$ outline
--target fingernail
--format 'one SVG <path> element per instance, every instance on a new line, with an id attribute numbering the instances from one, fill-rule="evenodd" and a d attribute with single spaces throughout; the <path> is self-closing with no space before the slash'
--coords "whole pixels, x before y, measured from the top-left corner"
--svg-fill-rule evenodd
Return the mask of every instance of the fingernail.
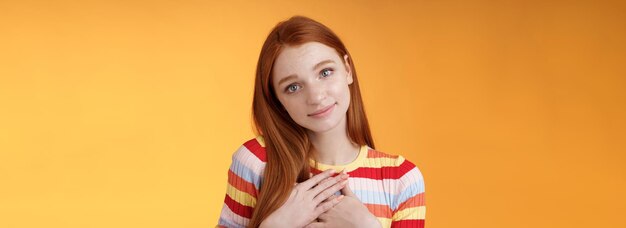
<path id="1" fill-rule="evenodd" d="M 344 198 L 344 195 L 341 195 L 337 197 L 337 200 L 340 200 Z"/>

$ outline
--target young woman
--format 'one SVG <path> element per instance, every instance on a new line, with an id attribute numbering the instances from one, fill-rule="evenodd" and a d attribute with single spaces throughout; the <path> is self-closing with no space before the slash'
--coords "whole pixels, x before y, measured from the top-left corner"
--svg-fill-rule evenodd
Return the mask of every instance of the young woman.
<path id="1" fill-rule="evenodd" d="M 262 48 L 257 65 L 253 103 L 253 118 L 257 137 L 246 142 L 234 153 L 228 175 L 227 192 L 219 221 L 219 227 L 424 227 L 425 210 L 423 177 L 416 166 L 401 156 L 387 154 L 374 149 L 374 143 L 365 113 L 353 60 L 340 39 L 327 27 L 311 19 L 300 16 L 296 16 L 279 23 L 269 34 Z"/>

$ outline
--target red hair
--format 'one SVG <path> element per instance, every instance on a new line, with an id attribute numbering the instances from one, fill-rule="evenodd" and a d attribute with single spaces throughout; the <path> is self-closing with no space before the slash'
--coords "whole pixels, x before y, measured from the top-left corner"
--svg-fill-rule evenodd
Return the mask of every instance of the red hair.
<path id="1" fill-rule="evenodd" d="M 350 103 L 346 115 L 346 133 L 351 141 L 359 145 L 367 145 L 374 149 L 374 144 L 369 127 L 363 104 L 353 60 L 348 51 L 337 35 L 324 25 L 307 17 L 295 16 L 288 20 L 278 23 L 272 30 L 263 44 L 257 65 L 253 101 L 253 112 L 254 130 L 257 135 L 263 136 L 267 155 L 267 162 L 265 168 L 263 182 L 261 186 L 249 227 L 258 227 L 262 221 L 281 206 L 287 199 L 295 183 L 304 181 L 309 178 L 310 167 L 309 160 L 312 156 L 310 150 L 312 146 L 306 133 L 306 129 L 297 124 L 289 115 L 276 96 L 272 83 L 272 70 L 276 59 L 284 47 L 291 46 L 297 46 L 309 42 L 319 42 L 336 50 L 340 57 L 348 54 L 348 62 L 352 73 L 353 83 L 349 85 L 350 95 Z"/>

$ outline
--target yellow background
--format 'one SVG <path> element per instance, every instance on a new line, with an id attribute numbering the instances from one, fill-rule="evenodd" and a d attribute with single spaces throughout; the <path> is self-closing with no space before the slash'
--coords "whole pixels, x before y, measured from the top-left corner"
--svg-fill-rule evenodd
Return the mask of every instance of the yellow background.
<path id="1" fill-rule="evenodd" d="M 358 2 L 316 1 L 255 2 L 243 1 L 81 1 L 4 1 L 0 1 L 0 227 L 210 227 L 216 224 L 224 197 L 230 156 L 244 141 L 253 137 L 250 116 L 254 72 L 261 45 L 273 25 L 297 13 L 314 18 L 337 32 L 353 55 L 378 150 L 407 157 L 421 168 L 427 184 L 427 227 L 626 227 L 623 215 L 626 210 L 626 91 L 626 6 L 624 1 L 362 1 Z"/>

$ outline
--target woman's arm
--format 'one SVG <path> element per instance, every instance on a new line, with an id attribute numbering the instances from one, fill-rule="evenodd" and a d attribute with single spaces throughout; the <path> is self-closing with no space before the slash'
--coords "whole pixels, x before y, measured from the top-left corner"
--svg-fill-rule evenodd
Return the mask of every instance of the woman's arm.
<path id="1" fill-rule="evenodd" d="M 218 223 L 218 227 L 246 227 L 251 219 L 253 210 L 256 204 L 257 196 L 261 181 L 261 173 L 265 163 L 243 145 L 233 154 L 231 164 L 228 173 L 228 182 L 224 202 Z"/>
<path id="2" fill-rule="evenodd" d="M 340 202 L 341 197 L 331 197 L 336 192 L 343 188 L 347 182 L 348 175 L 339 175 L 332 177 L 334 170 L 328 170 L 312 177 L 306 181 L 296 184 L 289 197 L 285 203 L 262 222 L 261 227 L 302 227 L 309 223 L 316 218 L 322 213 L 330 209 L 335 205 Z M 227 191 L 224 203 L 218 224 L 218 227 L 247 227 L 250 222 L 255 205 L 256 206 L 258 191 L 260 188 L 262 174 L 265 167 L 265 162 L 254 153 L 253 153 L 244 145 L 233 156 L 232 162 L 228 174 L 228 180 Z"/>
<path id="3" fill-rule="evenodd" d="M 407 160 L 404 160 L 405 164 L 401 166 L 407 167 L 407 171 L 400 179 L 398 183 L 402 184 L 398 187 L 403 190 L 396 196 L 394 206 L 396 207 L 393 211 L 392 222 L 391 227 L 416 227 L 423 228 L 425 223 L 425 213 L 426 209 L 425 204 L 425 189 L 423 176 L 418 168 L 412 163 Z"/>

